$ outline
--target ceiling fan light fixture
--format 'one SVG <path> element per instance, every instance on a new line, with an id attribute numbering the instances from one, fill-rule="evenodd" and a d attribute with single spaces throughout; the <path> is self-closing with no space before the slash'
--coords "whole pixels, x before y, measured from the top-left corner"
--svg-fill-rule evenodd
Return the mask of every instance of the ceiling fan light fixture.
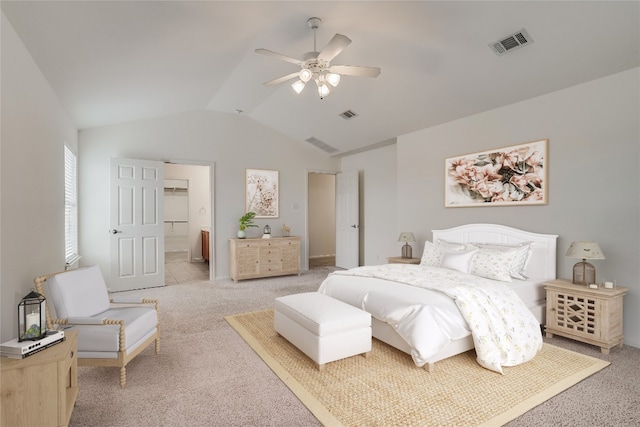
<path id="1" fill-rule="evenodd" d="M 308 69 L 306 68 L 304 68 L 300 71 L 299 76 L 301 81 L 305 83 L 306 83 L 310 80 L 312 76 L 312 72 Z"/>
<path id="2" fill-rule="evenodd" d="M 273 86 L 296 78 L 300 79 L 292 84 L 292 88 L 299 94 L 307 83 L 312 80 L 316 83 L 321 98 L 330 94 L 333 89 L 338 86 L 342 75 L 361 77 L 377 77 L 381 70 L 377 67 L 343 65 L 331 66 L 331 62 L 338 55 L 351 43 L 351 39 L 344 35 L 336 33 L 320 52 L 316 44 L 316 32 L 322 21 L 316 17 L 307 19 L 307 24 L 314 32 L 314 42 L 313 51 L 305 53 L 301 60 L 262 48 L 256 49 L 255 53 L 271 56 L 284 61 L 295 64 L 300 67 L 301 70 L 264 83 L 265 86 Z"/>
<path id="3" fill-rule="evenodd" d="M 301 80 L 297 80 L 291 85 L 294 91 L 298 94 L 300 94 L 304 88 L 306 83 Z"/>
<path id="4" fill-rule="evenodd" d="M 328 73 L 326 76 L 325 80 L 329 83 L 334 87 L 337 87 L 340 81 L 340 75 L 338 74 L 332 73 Z"/>
<path id="5" fill-rule="evenodd" d="M 321 99 L 327 96 L 331 93 L 330 88 L 325 84 L 323 83 L 318 85 L 318 91 Z"/>

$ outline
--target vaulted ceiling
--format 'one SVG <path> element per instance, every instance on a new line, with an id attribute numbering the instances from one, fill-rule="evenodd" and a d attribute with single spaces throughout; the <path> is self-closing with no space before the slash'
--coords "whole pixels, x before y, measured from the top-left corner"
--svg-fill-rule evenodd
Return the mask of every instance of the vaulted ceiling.
<path id="1" fill-rule="evenodd" d="M 393 140 L 396 136 L 530 98 L 640 66 L 640 1 L 301 1 L 45 1 L 2 1 L 0 6 L 78 128 L 82 129 L 189 111 L 206 109 L 233 114 L 242 114 L 304 143 L 312 137 L 334 148 L 338 155 Z M 314 15 L 323 21 L 317 32 L 318 51 L 338 32 L 353 41 L 331 64 L 378 66 L 382 71 L 378 78 L 345 77 L 331 95 L 321 100 L 316 90 L 309 86 L 298 96 L 288 83 L 266 88 L 262 83 L 298 70 L 297 65 L 254 53 L 256 48 L 264 48 L 297 58 L 313 49 L 314 35 L 305 22 Z M 488 45 L 525 28 L 533 41 L 498 57 Z M 339 116 L 347 109 L 358 115 L 348 121 Z"/>

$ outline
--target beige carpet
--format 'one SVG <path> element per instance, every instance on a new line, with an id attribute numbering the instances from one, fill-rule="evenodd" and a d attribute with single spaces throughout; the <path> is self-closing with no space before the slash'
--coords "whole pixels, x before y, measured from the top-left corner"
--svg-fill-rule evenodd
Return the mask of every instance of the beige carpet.
<path id="1" fill-rule="evenodd" d="M 607 366 L 608 362 L 546 344 L 534 360 L 519 366 L 505 368 L 504 376 L 482 368 L 475 362 L 475 353 L 471 351 L 437 363 L 434 372 L 430 373 L 416 367 L 409 356 L 375 339 L 370 357 L 357 356 L 330 363 L 321 373 L 312 361 L 273 330 L 273 310 L 266 310 L 224 317 L 229 323 L 318 419 L 322 424 L 330 426 L 375 426 L 406 425 L 435 426 L 453 425 L 457 426 L 502 425 Z"/>

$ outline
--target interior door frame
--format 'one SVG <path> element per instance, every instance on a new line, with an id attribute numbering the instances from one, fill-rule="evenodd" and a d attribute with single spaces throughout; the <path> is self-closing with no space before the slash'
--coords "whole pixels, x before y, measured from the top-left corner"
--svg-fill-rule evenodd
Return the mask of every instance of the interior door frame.
<path id="1" fill-rule="evenodd" d="M 215 196 L 215 163 L 195 160 L 173 159 L 163 159 L 162 162 L 175 164 L 201 166 L 209 166 L 209 207 L 210 217 L 209 250 L 209 280 L 212 281 L 215 279 L 215 266 L 216 262 L 215 241 Z"/>
<path id="2" fill-rule="evenodd" d="M 302 262 L 301 268 L 305 271 L 309 271 L 309 174 L 320 174 L 337 175 L 341 171 L 333 171 L 314 169 L 306 169 L 304 180 L 305 184 L 304 190 L 305 196 L 305 201 L 304 206 L 305 210 L 304 214 L 305 226 L 304 244 L 305 250 L 304 255 Z"/>

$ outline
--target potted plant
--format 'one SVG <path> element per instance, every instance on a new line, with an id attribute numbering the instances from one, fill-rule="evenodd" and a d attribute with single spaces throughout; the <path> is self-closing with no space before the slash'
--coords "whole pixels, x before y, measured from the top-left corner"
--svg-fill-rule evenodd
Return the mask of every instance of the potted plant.
<path id="1" fill-rule="evenodd" d="M 246 237 L 246 228 L 251 227 L 258 227 L 253 221 L 257 213 L 251 211 L 247 213 L 238 219 L 240 224 L 239 230 L 237 234 L 238 238 L 242 239 Z"/>

